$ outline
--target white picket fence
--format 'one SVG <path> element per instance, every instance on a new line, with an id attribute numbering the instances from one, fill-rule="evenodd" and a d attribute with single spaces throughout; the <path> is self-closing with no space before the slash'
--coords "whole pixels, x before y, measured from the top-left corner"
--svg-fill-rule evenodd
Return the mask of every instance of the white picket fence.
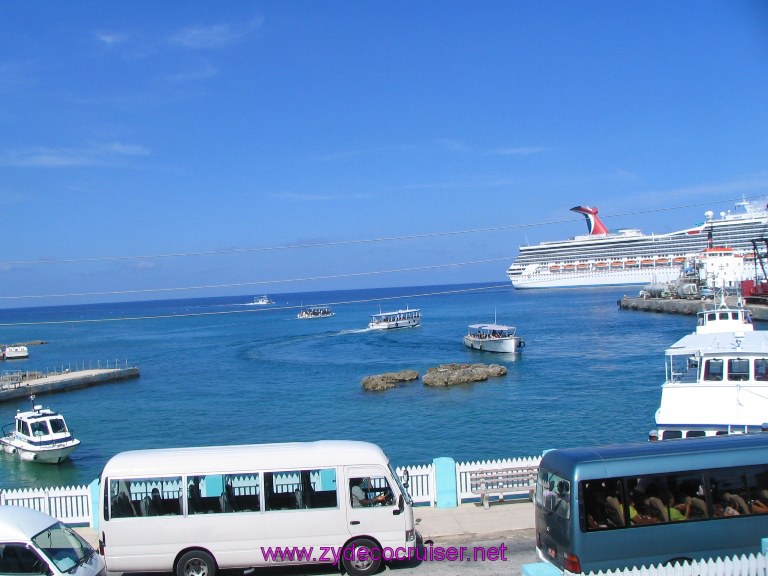
<path id="1" fill-rule="evenodd" d="M 32 489 L 4 490 L 0 491 L 0 505 L 14 505 L 32 508 L 49 514 L 68 524 L 92 524 L 91 489 L 87 486 L 76 486 L 74 487 L 67 487 Z"/>
<path id="2" fill-rule="evenodd" d="M 590 576 L 766 576 L 768 561 L 765 554 L 746 555 L 697 561 L 691 563 L 634 568 L 614 571 L 596 572 L 590 573 Z"/>

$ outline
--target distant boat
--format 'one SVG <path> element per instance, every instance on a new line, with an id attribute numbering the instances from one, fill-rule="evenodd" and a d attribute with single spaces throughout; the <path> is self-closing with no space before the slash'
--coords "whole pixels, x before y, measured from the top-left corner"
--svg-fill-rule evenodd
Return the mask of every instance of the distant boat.
<path id="1" fill-rule="evenodd" d="M 511 326 L 493 323 L 495 324 L 473 324 L 468 326 L 468 332 L 464 337 L 464 345 L 472 349 L 483 351 L 505 353 L 520 353 L 525 345 L 523 338 L 517 335 L 515 327 Z"/>
<path id="2" fill-rule="evenodd" d="M 3 426 L 3 435 L 0 439 L 0 444 L 6 453 L 17 455 L 21 460 L 56 464 L 66 460 L 80 443 L 70 432 L 62 415 L 38 405 L 34 405 L 34 394 L 29 398 L 33 403 L 32 410 L 24 412 L 17 412 L 14 422 Z"/>
<path id="3" fill-rule="evenodd" d="M 324 306 L 311 306 L 305 308 L 298 313 L 297 317 L 300 319 L 307 319 L 324 318 L 334 316 L 334 313 L 330 307 Z"/>
<path id="4" fill-rule="evenodd" d="M 29 355 L 27 346 L 19 345 L 14 346 L 6 346 L 2 352 L 2 356 L 6 359 L 21 359 L 28 358 Z"/>
<path id="5" fill-rule="evenodd" d="M 270 299 L 267 295 L 261 295 L 263 296 L 255 297 L 253 298 L 252 305 L 266 305 L 275 304 L 275 302 Z"/>
<path id="6" fill-rule="evenodd" d="M 421 321 L 421 314 L 419 309 L 410 309 L 406 308 L 405 310 L 399 310 L 391 312 L 387 312 L 371 315 L 371 320 L 368 325 L 369 329 L 375 330 L 414 327 L 419 326 Z"/>

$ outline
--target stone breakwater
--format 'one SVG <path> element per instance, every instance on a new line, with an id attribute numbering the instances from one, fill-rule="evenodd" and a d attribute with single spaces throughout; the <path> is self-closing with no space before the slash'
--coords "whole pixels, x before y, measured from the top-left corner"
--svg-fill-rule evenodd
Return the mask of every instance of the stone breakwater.
<path id="1" fill-rule="evenodd" d="M 451 363 L 428 369 L 427 373 L 422 377 L 422 381 L 425 386 L 438 387 L 443 387 L 484 381 L 491 377 L 498 377 L 506 375 L 507 371 L 506 367 L 494 364 L 463 364 Z M 420 375 L 416 370 L 408 369 L 404 370 L 365 377 L 361 383 L 363 389 L 370 391 L 379 391 L 394 388 L 418 379 Z"/>

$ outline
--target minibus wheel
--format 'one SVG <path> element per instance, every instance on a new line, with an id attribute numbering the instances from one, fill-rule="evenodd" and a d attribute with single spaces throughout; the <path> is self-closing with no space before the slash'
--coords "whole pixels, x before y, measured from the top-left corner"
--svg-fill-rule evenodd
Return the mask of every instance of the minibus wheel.
<path id="1" fill-rule="evenodd" d="M 214 558 L 208 553 L 202 550 L 192 550 L 183 554 L 178 560 L 176 566 L 176 576 L 216 576 L 217 570 L 216 564 Z"/>
<path id="2" fill-rule="evenodd" d="M 379 569 L 381 565 L 381 551 L 375 542 L 369 539 L 364 538 L 360 538 L 353 541 L 345 547 L 342 556 L 342 562 L 344 570 L 351 576 L 369 576 L 376 573 Z"/>

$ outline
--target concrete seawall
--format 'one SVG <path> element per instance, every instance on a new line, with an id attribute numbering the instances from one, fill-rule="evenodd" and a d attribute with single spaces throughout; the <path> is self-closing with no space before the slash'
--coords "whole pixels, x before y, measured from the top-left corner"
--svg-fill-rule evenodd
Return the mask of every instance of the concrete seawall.
<path id="1" fill-rule="evenodd" d="M 711 310 L 717 308 L 719 303 L 712 300 L 696 300 L 661 298 L 646 298 L 625 296 L 617 302 L 620 308 L 626 310 L 633 310 L 649 312 L 694 315 L 703 310 Z M 761 321 L 768 321 L 768 306 L 755 304 L 747 304 L 743 307 L 749 310 L 754 320 Z M 738 297 L 728 296 L 725 303 L 730 307 L 738 307 Z"/>
<path id="2" fill-rule="evenodd" d="M 0 402 L 21 398 L 25 398 L 32 394 L 41 394 L 66 391 L 92 386 L 104 383 L 136 378 L 141 374 L 136 366 L 125 368 L 103 369 L 92 369 L 70 372 L 54 375 L 24 380 L 20 382 L 0 385 Z"/>

